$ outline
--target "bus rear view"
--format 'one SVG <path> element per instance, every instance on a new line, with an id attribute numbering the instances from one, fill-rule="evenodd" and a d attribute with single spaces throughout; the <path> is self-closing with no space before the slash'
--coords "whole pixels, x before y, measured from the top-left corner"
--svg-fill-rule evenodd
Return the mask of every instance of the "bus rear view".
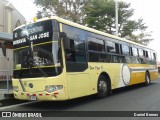
<path id="1" fill-rule="evenodd" d="M 42 21 L 22 26 L 14 30 L 13 34 L 14 56 L 14 63 L 13 82 L 14 96 L 16 99 L 29 100 L 54 100 L 56 99 L 61 100 L 65 99 L 65 91 L 64 87 L 65 83 L 66 83 L 64 78 L 63 80 L 63 76 L 58 77 L 62 72 L 62 64 L 60 60 L 61 56 L 60 44 L 59 39 L 59 26 L 57 21 L 55 20 L 45 20 L 47 21 Z"/>

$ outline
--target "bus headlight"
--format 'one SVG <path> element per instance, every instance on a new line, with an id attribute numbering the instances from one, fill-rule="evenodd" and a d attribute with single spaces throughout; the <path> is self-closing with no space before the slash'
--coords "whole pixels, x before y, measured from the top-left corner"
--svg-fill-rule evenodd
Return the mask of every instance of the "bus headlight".
<path id="1" fill-rule="evenodd" d="M 64 87 L 61 85 L 53 85 L 51 86 L 47 86 L 46 85 L 45 90 L 50 93 L 61 89 Z"/>
<path id="2" fill-rule="evenodd" d="M 13 91 L 18 92 L 18 86 L 13 86 Z"/>

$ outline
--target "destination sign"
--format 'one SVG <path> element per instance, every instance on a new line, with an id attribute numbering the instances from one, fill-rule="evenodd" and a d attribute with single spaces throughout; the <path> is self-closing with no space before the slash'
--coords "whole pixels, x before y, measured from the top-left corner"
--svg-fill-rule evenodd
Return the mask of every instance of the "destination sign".
<path id="1" fill-rule="evenodd" d="M 50 37 L 49 32 L 44 32 L 46 33 L 35 34 L 37 35 L 32 35 L 28 37 L 30 41 L 39 40 L 39 39 L 48 38 Z M 27 42 L 27 39 L 25 38 L 20 38 L 22 39 L 18 39 L 13 41 L 13 45 L 17 45 L 22 44 Z"/>
<path id="2" fill-rule="evenodd" d="M 13 44 L 14 48 L 18 48 L 22 47 L 27 46 L 29 45 L 29 41 L 32 41 L 34 45 L 35 44 L 46 42 L 52 41 L 53 30 L 52 21 L 53 20 L 46 20 L 48 21 L 37 22 L 39 23 L 34 23 L 27 25 L 15 30 L 13 33 Z"/>

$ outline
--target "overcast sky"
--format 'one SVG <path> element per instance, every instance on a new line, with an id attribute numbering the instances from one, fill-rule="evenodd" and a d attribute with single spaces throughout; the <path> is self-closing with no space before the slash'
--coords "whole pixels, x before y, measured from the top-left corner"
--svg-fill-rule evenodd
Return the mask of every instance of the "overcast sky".
<path id="1" fill-rule="evenodd" d="M 135 9 L 134 19 L 142 18 L 148 27 L 148 31 L 153 31 L 152 36 L 154 40 L 149 44 L 149 47 L 156 50 L 158 54 L 159 62 L 160 60 L 160 28 L 159 30 L 160 24 L 160 14 L 158 13 L 160 10 L 160 6 L 159 8 L 160 2 L 160 0 L 122 0 L 126 2 L 131 3 L 131 8 Z"/>
<path id="2" fill-rule="evenodd" d="M 158 54 L 158 58 L 160 62 L 160 29 L 159 30 L 160 22 L 160 14 L 158 14 L 158 11 L 160 11 L 160 6 L 159 8 L 160 2 L 160 0 L 122 0 L 128 3 L 131 3 L 131 8 L 135 9 L 135 13 L 133 17 L 133 19 L 138 20 L 136 19 L 140 18 L 144 19 L 144 24 L 145 22 L 148 27 L 148 31 L 153 31 L 152 36 L 154 40 L 149 44 L 149 47 L 156 50 Z M 33 0 L 10 0 L 16 8 L 28 21 L 33 19 L 34 16 L 35 18 L 36 11 L 39 9 L 33 4 Z"/>

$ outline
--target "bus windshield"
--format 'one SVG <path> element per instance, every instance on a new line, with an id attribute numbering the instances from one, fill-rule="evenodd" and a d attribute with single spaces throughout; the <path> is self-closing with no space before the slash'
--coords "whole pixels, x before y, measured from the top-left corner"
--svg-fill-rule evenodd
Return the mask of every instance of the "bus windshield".
<path id="1" fill-rule="evenodd" d="M 34 59 L 33 67 L 37 67 L 36 66 L 40 67 L 60 65 L 58 57 L 58 43 L 51 43 L 53 42 L 41 45 L 38 45 L 33 47 L 33 61 Z M 23 49 L 17 50 L 15 50 L 14 53 L 14 69 L 28 68 L 29 66 L 29 52 L 28 54 L 29 49 L 28 47 Z"/>
<path id="2" fill-rule="evenodd" d="M 59 61 L 60 55 L 60 51 L 58 34 L 59 34 L 57 22 L 53 20 L 46 20 L 48 21 L 43 21 L 35 23 L 30 24 L 19 28 L 14 31 L 13 33 L 14 57 L 14 70 L 13 75 L 14 77 L 18 77 L 18 74 L 22 72 L 20 71 L 23 70 L 24 74 L 23 76 L 22 74 L 22 78 L 31 76 L 32 77 L 34 76 L 41 77 L 42 73 L 39 71 L 45 71 L 47 75 L 51 76 L 59 74 L 59 70 L 57 70 L 57 67 L 60 67 L 60 59 Z M 32 52 L 32 56 L 31 58 L 30 52 L 31 48 L 30 44 L 32 41 L 33 48 Z M 32 70 L 29 70 L 29 68 L 32 68 Z M 31 64 L 32 61 L 32 66 Z M 37 70 L 40 69 L 42 70 Z"/>

